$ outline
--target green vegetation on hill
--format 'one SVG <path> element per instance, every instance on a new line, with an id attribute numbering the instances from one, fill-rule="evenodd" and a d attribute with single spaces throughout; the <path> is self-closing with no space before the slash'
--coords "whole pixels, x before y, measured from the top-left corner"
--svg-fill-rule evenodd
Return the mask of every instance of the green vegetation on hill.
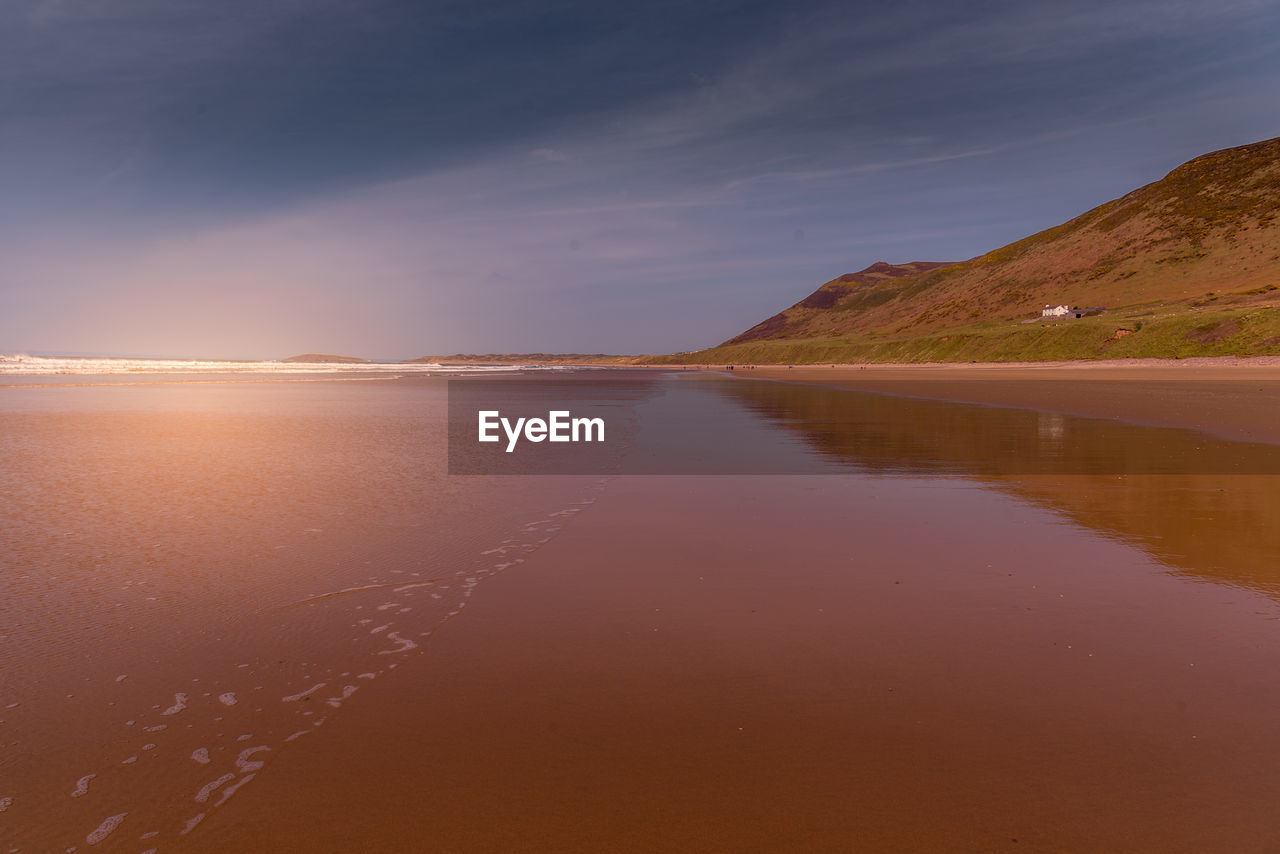
<path id="1" fill-rule="evenodd" d="M 1280 355 L 1280 308 L 1260 307 L 1186 313 L 1153 314 L 1143 310 L 1047 323 L 1004 325 L 989 324 L 964 327 L 942 334 L 905 338 L 870 338 L 855 335 L 787 340 L 759 340 L 725 345 L 693 353 L 654 357 L 648 361 L 652 364 L 763 364 L 989 362 L 1084 360 L 1135 358 L 1186 358 L 1196 356 Z"/>

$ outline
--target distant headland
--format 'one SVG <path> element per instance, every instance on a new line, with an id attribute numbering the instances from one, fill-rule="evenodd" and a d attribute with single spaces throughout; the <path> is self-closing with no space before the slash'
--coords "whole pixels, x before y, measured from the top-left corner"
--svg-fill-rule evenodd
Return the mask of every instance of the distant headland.
<path id="1" fill-rule="evenodd" d="M 327 354 L 308 353 L 294 356 L 281 360 L 283 362 L 306 363 L 365 363 L 371 361 L 368 359 L 357 357 Z"/>

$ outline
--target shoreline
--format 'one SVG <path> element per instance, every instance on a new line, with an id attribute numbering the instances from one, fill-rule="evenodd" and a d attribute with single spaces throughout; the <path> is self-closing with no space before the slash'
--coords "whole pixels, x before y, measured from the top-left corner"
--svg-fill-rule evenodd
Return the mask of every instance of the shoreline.
<path id="1" fill-rule="evenodd" d="M 1055 412 L 1083 417 L 1112 419 L 1140 425 L 1196 430 L 1230 440 L 1280 444 L 1280 361 L 1280 357 L 1218 357 L 1180 360 L 1116 360 L 1104 362 L 961 363 L 901 364 L 736 367 L 732 372 L 700 365 L 682 367 L 717 371 L 736 378 L 799 383 L 898 396 Z"/>
<path id="2" fill-rule="evenodd" d="M 828 370 L 906 371 L 913 372 L 945 370 L 960 373 L 1006 373 L 1010 370 L 1072 370 L 1118 372 L 1129 370 L 1160 370 L 1181 371 L 1213 369 L 1236 371 L 1240 369 L 1273 369 L 1280 378 L 1280 356 L 1227 356 L 1195 357 L 1180 359 L 1147 358 L 1135 359 L 1075 360 L 1006 362 L 895 362 L 794 364 L 772 363 L 755 365 L 754 370 Z M 736 368 L 749 367 L 743 363 L 683 363 L 667 365 L 643 365 L 640 367 L 717 370 L 732 365 Z"/>

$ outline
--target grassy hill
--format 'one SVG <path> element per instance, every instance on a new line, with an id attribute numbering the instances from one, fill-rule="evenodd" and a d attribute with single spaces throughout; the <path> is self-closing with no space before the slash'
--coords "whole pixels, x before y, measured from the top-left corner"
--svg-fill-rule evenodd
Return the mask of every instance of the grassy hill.
<path id="1" fill-rule="evenodd" d="M 896 265 L 883 262 L 825 283 L 808 297 L 717 347 L 654 360 L 669 362 L 991 361 L 1280 354 L 1280 222 L 1280 142 L 1279 138 L 1203 155 L 1179 167 L 1160 180 L 1086 212 L 1069 221 L 967 261 L 954 263 L 918 262 Z M 1062 304 L 1106 308 L 1100 315 L 1048 322 L 1038 319 L 1042 306 Z"/>

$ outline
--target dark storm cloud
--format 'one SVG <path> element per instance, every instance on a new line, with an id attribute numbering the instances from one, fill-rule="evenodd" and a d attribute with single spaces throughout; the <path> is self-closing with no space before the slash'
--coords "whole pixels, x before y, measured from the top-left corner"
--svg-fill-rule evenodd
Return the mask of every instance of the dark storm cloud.
<path id="1" fill-rule="evenodd" d="M 766 6 L 652 3 L 631 6 L 579 3 L 220 2 L 216 3 L 58 0 L 8 7 L 2 32 L 5 125 L 30 124 L 80 140 L 85 177 L 103 169 L 102 155 L 113 151 L 123 164 L 138 167 L 144 187 L 161 200 L 192 191 L 243 204 L 329 190 L 465 159 L 555 126 L 689 85 L 692 75 L 713 73 L 786 17 Z"/>
<path id="2" fill-rule="evenodd" d="M 102 349 L 170 351 L 197 339 L 205 353 L 345 348 L 380 356 L 466 349 L 662 350 L 714 344 L 831 278 L 877 260 L 962 259 L 1057 222 L 1153 179 L 1192 155 L 1280 133 L 1280 22 L 1275 4 L 1248 2 L 909 3 L 903 4 L 221 2 L 58 0 L 0 7 L 0 251 L 11 251 L 0 287 L 21 310 L 0 321 L 0 349 L 71 347 L 91 336 Z M 214 339 L 179 322 L 195 305 L 203 316 L 256 314 L 256 331 Z M 105 315 L 118 318 L 114 339 L 92 324 Z"/>

